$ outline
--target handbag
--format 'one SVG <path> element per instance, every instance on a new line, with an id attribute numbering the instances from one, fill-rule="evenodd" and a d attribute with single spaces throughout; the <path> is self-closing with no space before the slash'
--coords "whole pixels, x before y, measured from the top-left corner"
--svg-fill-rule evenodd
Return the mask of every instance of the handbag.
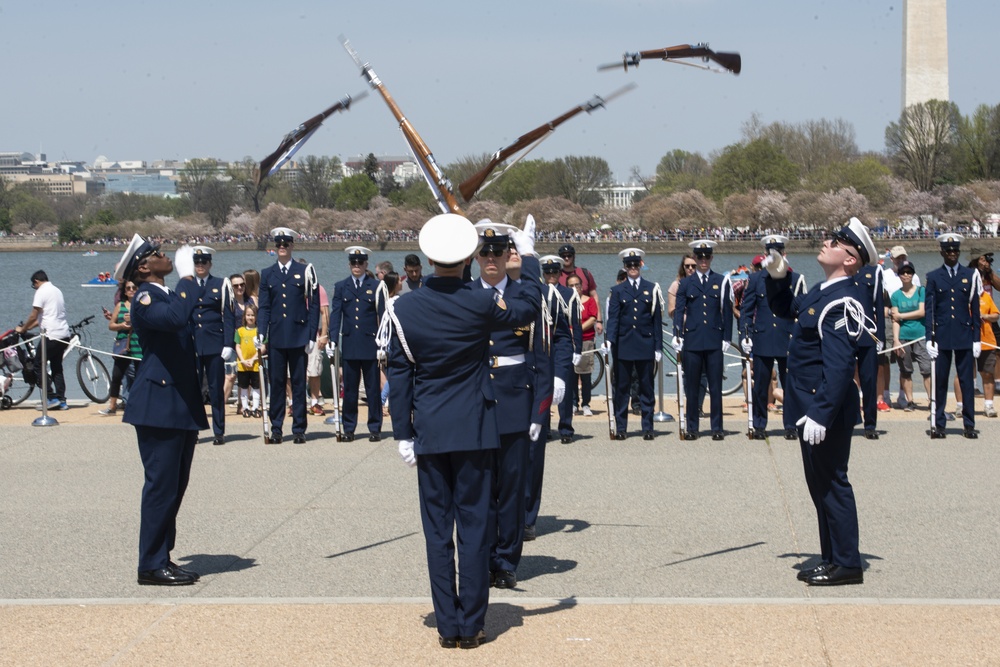
<path id="1" fill-rule="evenodd" d="M 130 336 L 123 336 L 125 337 L 115 339 L 113 346 L 113 354 L 121 356 L 128 356 L 130 349 Z"/>

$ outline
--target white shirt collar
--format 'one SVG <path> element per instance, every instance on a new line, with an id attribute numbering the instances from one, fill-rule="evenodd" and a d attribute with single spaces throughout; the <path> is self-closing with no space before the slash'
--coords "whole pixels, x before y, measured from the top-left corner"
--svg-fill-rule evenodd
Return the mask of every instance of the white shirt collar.
<path id="1" fill-rule="evenodd" d="M 290 269 L 290 266 L 292 262 L 291 258 L 287 263 L 283 264 L 279 261 L 277 262 L 279 266 L 279 268 L 285 270 Z"/>
<path id="2" fill-rule="evenodd" d="M 484 288 L 489 289 L 495 289 L 499 292 L 502 297 L 505 292 L 508 282 L 508 276 L 505 274 L 499 283 L 495 286 L 491 285 L 481 278 L 479 278 Z"/>
<path id="3" fill-rule="evenodd" d="M 167 286 L 159 283 L 151 282 L 147 284 L 157 287 L 164 291 L 165 293 L 169 294 L 171 291 Z"/>
<path id="4" fill-rule="evenodd" d="M 849 277 L 845 276 L 840 276 L 842 277 L 835 278 L 824 282 L 820 284 L 820 290 L 822 290 L 841 281 L 845 280 Z"/>

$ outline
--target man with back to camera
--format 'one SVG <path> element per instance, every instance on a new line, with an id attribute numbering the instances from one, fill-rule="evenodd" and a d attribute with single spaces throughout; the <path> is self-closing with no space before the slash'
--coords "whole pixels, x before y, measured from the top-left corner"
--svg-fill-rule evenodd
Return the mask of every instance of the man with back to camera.
<path id="1" fill-rule="evenodd" d="M 777 316 L 796 320 L 788 357 L 784 409 L 797 424 L 807 486 L 817 513 L 820 539 L 820 564 L 799 571 L 796 578 L 812 586 L 863 584 L 863 567 L 860 554 L 857 509 L 853 490 L 847 476 L 853 430 L 860 417 L 860 402 L 854 376 L 857 359 L 857 340 L 866 333 L 866 314 L 858 296 L 860 290 L 853 278 L 864 266 L 877 266 L 876 250 L 864 225 L 855 217 L 822 246 L 817 259 L 827 279 L 806 294 L 795 295 L 788 264 L 776 249 L 762 263 L 769 277 L 765 279 L 770 308 Z"/>
<path id="2" fill-rule="evenodd" d="M 39 326 L 45 333 L 45 354 L 51 373 L 51 380 L 47 385 L 48 410 L 67 410 L 65 379 L 63 368 L 63 355 L 67 347 L 71 334 L 66 317 L 65 304 L 62 291 L 51 283 L 43 270 L 38 270 L 31 275 L 31 286 L 35 291 L 31 311 L 23 324 L 16 326 L 15 331 L 23 333 Z M 36 383 L 39 388 L 47 377 L 46 369 L 42 367 L 42 346 L 38 344 L 35 357 Z"/>
<path id="3" fill-rule="evenodd" d="M 398 440 L 400 455 L 407 464 L 417 467 L 418 489 L 432 595 L 440 647 L 475 649 L 485 639 L 484 628 L 489 595 L 489 548 L 495 526 L 490 515 L 493 468 L 500 440 L 495 394 L 490 376 L 490 332 L 531 323 L 540 313 L 540 292 L 537 281 L 509 282 L 503 298 L 493 290 L 473 289 L 463 280 L 463 272 L 480 241 L 472 222 L 454 213 L 432 217 L 421 229 L 418 244 L 435 270 L 421 288 L 401 297 L 388 309 L 393 325 L 387 372 L 394 437 Z M 513 238 L 523 259 L 525 276 L 537 275 L 533 223 Z M 458 557 L 458 579 L 456 583 L 456 552 Z"/>
<path id="4" fill-rule="evenodd" d="M 285 416 L 286 380 L 291 380 L 293 419 L 292 430 L 294 443 L 305 443 L 306 421 L 306 364 L 308 355 L 314 347 L 319 323 L 320 310 L 316 291 L 318 280 L 311 264 L 307 265 L 292 258 L 295 231 L 285 227 L 279 227 L 271 231 L 277 251 L 276 261 L 261 272 L 259 291 L 258 336 L 262 341 L 261 356 L 268 355 L 269 381 L 269 418 L 271 422 L 271 435 L 268 444 L 280 444 L 283 439 L 282 429 Z"/>

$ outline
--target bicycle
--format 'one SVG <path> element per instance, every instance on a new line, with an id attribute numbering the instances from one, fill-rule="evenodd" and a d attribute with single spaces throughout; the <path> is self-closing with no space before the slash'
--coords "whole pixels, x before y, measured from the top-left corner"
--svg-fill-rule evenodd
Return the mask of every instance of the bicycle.
<path id="1" fill-rule="evenodd" d="M 95 316 L 91 315 L 70 327 L 71 336 L 63 356 L 64 362 L 73 350 L 79 348 L 76 366 L 76 375 L 84 394 L 94 403 L 103 403 L 108 400 L 110 391 L 110 375 L 104 363 L 89 350 L 90 345 L 89 335 L 85 328 L 93 321 Z M 36 388 L 35 384 L 30 385 L 23 380 L 23 373 L 14 378 L 11 386 L 0 401 L 0 407 L 6 409 L 20 404 L 30 396 Z M 29 343 L 29 349 L 34 348 Z"/>
<path id="2" fill-rule="evenodd" d="M 722 395 L 727 396 L 742 390 L 743 372 L 743 358 L 730 353 L 724 353 L 723 360 Z M 675 348 L 667 341 L 672 339 L 672 335 L 664 332 L 664 342 L 662 352 L 663 363 L 673 365 L 675 370 L 667 372 L 667 377 L 674 377 L 676 373 L 677 360 Z"/>

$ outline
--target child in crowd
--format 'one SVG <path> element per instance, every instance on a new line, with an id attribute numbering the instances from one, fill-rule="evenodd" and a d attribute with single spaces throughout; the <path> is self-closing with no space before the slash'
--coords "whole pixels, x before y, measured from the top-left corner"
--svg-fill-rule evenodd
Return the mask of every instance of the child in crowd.
<path id="1" fill-rule="evenodd" d="M 245 418 L 253 417 L 258 418 L 262 417 L 260 401 L 259 360 L 255 342 L 257 335 L 257 316 L 256 307 L 248 301 L 243 312 L 243 325 L 236 332 L 234 342 L 238 359 L 237 376 L 238 397 L 242 407 L 242 413 Z"/>

